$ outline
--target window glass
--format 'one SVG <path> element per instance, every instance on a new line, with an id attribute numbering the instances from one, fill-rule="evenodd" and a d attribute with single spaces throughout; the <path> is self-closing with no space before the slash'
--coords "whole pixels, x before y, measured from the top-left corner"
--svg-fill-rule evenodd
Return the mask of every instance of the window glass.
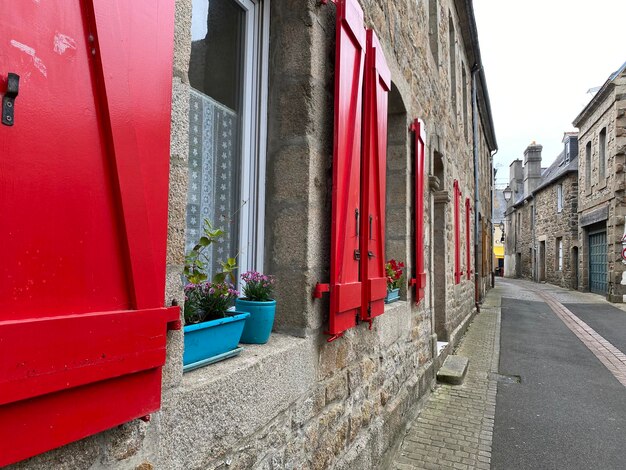
<path id="1" fill-rule="evenodd" d="M 599 135 L 599 158 L 598 162 L 599 164 L 599 179 L 600 181 L 606 177 L 606 128 L 603 128 Z"/>
<path id="2" fill-rule="evenodd" d="M 186 251 L 190 250 L 202 234 L 204 221 L 208 219 L 214 227 L 224 230 L 226 235 L 208 251 L 209 275 L 220 269 L 220 262 L 235 256 L 240 270 L 263 269 L 254 261 L 255 249 L 251 246 L 258 237 L 250 236 L 257 231 L 260 193 L 259 159 L 264 156 L 264 145 L 260 145 L 263 133 L 259 131 L 261 111 L 260 98 L 262 62 L 260 4 L 249 0 L 193 0 L 191 32 L 192 42 L 188 74 L 189 85 L 189 182 L 187 202 Z M 252 201 L 250 194 L 257 196 Z"/>

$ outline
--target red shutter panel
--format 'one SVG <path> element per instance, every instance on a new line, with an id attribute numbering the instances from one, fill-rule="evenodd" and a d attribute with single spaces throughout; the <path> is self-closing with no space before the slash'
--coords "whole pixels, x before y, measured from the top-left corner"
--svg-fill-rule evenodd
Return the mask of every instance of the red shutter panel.
<path id="1" fill-rule="evenodd" d="M 335 81 L 334 100 L 334 139 L 330 275 L 330 309 L 328 334 L 332 335 L 329 341 L 338 337 L 346 330 L 356 325 L 358 310 L 361 306 L 362 293 L 359 269 L 360 252 L 359 240 L 360 208 L 361 140 L 363 76 L 366 41 L 362 10 L 356 0 L 339 0 L 337 4 Z M 319 284 L 315 291 L 318 297 L 325 287 Z"/>
<path id="2" fill-rule="evenodd" d="M 454 180 L 453 188 L 454 192 L 454 268 L 455 284 L 460 283 L 462 272 L 461 266 L 460 243 L 460 204 L 461 194 L 458 180 Z"/>
<path id="3" fill-rule="evenodd" d="M 473 272 L 471 265 L 471 247 L 470 228 L 470 224 L 471 218 L 470 216 L 471 212 L 470 199 L 466 197 L 465 203 L 465 207 L 466 221 L 465 225 L 466 231 L 465 235 L 466 239 L 466 267 L 467 279 L 471 279 L 471 275 Z"/>
<path id="4" fill-rule="evenodd" d="M 90 2 L 22 2 L 18 5 L 0 4 L 0 42 L 14 46 L 0 49 L 0 74 L 10 70 L 23 77 L 15 111 L 15 126 L 0 128 L 0 145 L 9 162 L 0 173 L 0 211 L 12 228 L 0 230 L 0 264 L 5 282 L 0 283 L 0 467 L 85 437 L 159 410 L 161 395 L 161 367 L 165 363 L 167 327 L 178 328 L 179 308 L 164 308 L 164 295 L 169 163 L 169 134 L 174 12 L 173 2 L 148 0 L 94 0 Z"/>
<path id="5" fill-rule="evenodd" d="M 424 186 L 425 134 L 424 123 L 416 118 L 409 129 L 414 132 L 414 150 L 415 154 L 414 161 L 415 185 L 415 271 L 416 277 L 410 281 L 410 285 L 415 285 L 416 290 L 415 295 L 417 304 L 425 297 L 426 277 L 424 266 Z"/>
<path id="6" fill-rule="evenodd" d="M 361 277 L 364 283 L 361 318 L 371 324 L 371 320 L 384 312 L 384 300 L 386 296 L 385 246 L 386 163 L 388 94 L 391 82 L 390 72 L 376 34 L 371 30 L 367 30 L 367 48 L 365 66 L 365 83 L 364 92 L 362 196 L 361 243 Z"/>

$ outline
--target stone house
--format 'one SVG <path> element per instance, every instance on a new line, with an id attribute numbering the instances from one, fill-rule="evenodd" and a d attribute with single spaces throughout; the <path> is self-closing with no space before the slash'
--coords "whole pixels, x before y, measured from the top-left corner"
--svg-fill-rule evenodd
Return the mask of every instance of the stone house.
<path id="1" fill-rule="evenodd" d="M 493 233 L 493 261 L 494 271 L 496 275 L 503 276 L 504 272 L 504 257 L 505 253 L 504 246 L 505 234 L 504 227 L 506 218 L 505 215 L 507 207 L 507 203 L 504 197 L 504 189 L 494 189 L 493 198 L 493 209 L 492 213 Z"/>
<path id="2" fill-rule="evenodd" d="M 541 145 L 530 145 L 525 152 L 525 163 L 523 169 L 521 160 L 514 161 L 510 168 L 510 186 L 513 191 L 514 196 L 507 212 L 507 252 L 514 255 L 508 257 L 508 267 L 507 276 L 524 277 L 540 282 L 546 282 L 568 288 L 577 288 L 578 272 L 577 268 L 578 252 L 577 204 L 578 200 L 578 158 L 577 135 L 573 133 L 565 133 L 563 139 L 564 149 L 548 168 L 541 170 Z M 520 194 L 521 185 L 519 177 L 523 172 L 524 192 Z"/>
<path id="3" fill-rule="evenodd" d="M 622 240 L 624 233 L 624 218 L 626 214 L 626 207 L 623 202 L 626 185 L 624 174 L 624 168 L 626 152 L 626 63 L 620 69 L 613 73 L 574 121 L 573 125 L 579 129 L 578 139 L 580 152 L 579 167 L 579 200 L 578 215 L 580 255 L 579 260 L 579 286 L 581 290 L 590 291 L 603 295 L 612 302 L 623 302 L 626 294 L 626 279 L 622 251 Z"/>
<path id="4" fill-rule="evenodd" d="M 275 275 L 278 306 L 272 337 L 266 345 L 248 345 L 239 356 L 183 374 L 183 331 L 168 331 L 159 410 L 148 419 L 132 421 L 65 439 L 66 445 L 48 451 L 24 452 L 35 457 L 8 466 L 13 469 L 133 468 L 137 469 L 220 468 L 239 469 L 378 468 L 407 420 L 410 411 L 433 387 L 437 368 L 461 337 L 486 291 L 492 269 L 492 154 L 497 147 L 473 11 L 470 0 L 430 0 L 419 2 L 388 2 L 380 0 L 339 0 L 336 5 L 315 0 L 176 0 L 173 30 L 173 69 L 167 234 L 163 277 L 166 305 L 183 302 L 183 269 L 186 251 L 198 240 L 205 217 L 228 234 L 212 251 L 213 261 L 236 255 L 240 271 L 254 269 Z M 361 158 L 362 113 L 339 115 L 343 99 L 360 95 L 360 75 L 341 72 L 359 61 L 345 59 L 346 49 L 359 58 L 357 43 L 365 50 L 365 38 L 370 38 L 365 61 L 379 59 L 377 123 L 384 122 L 377 152 L 387 155 L 380 186 L 384 207 L 374 220 L 376 234 L 385 237 L 384 257 L 406 261 L 406 276 L 399 302 L 389 304 L 373 319 L 360 306 L 348 311 L 346 328 L 337 328 L 337 263 L 359 261 L 356 251 L 338 260 L 336 228 L 345 222 L 350 240 L 360 242 L 368 221 L 352 210 L 336 213 L 339 156 Z M 127 400 L 98 402 L 97 416 Z M 153 3 L 142 1 L 131 4 L 136 13 Z M 160 0 L 162 17 L 167 19 L 168 0 Z M 352 153 L 342 153 L 342 140 L 353 144 Z M 112 19 L 123 9 L 111 8 L 106 14 Z M 149 88 L 160 77 L 154 76 L 140 88 Z M 355 83 L 337 80 L 338 76 L 357 78 Z M 0 422 L 0 436 L 10 431 Z M 46 66 L 63 55 L 57 52 Z M 88 415 L 74 426 L 91 421 Z M 90 54 L 99 57 L 95 45 Z"/>

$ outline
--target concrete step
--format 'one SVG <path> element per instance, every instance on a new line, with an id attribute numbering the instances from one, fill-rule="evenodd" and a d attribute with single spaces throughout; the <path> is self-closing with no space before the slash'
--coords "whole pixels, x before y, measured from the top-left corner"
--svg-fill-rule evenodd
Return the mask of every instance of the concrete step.
<path id="1" fill-rule="evenodd" d="M 466 357 L 454 355 L 450 355 L 445 359 L 444 363 L 437 374 L 437 380 L 440 382 L 456 385 L 462 384 L 468 368 L 469 359 Z"/>

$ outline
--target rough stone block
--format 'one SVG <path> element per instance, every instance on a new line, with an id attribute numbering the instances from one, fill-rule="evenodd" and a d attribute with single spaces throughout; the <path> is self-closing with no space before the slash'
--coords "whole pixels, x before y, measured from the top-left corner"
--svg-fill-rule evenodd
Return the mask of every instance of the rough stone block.
<path id="1" fill-rule="evenodd" d="M 443 365 L 437 374 L 437 379 L 441 382 L 457 385 L 462 384 L 468 368 L 469 361 L 467 357 L 464 357 L 455 355 L 451 355 L 446 358 Z"/>

